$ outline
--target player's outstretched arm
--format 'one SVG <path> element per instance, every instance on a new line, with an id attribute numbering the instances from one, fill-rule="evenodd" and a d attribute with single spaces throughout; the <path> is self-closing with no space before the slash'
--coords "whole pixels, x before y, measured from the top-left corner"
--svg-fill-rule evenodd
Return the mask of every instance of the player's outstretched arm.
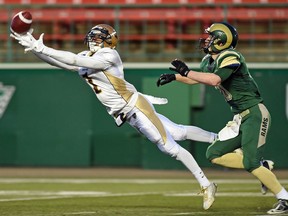
<path id="1" fill-rule="evenodd" d="M 53 66 L 59 67 L 60 68 L 69 70 L 73 71 L 77 71 L 77 67 L 66 64 L 56 60 L 51 57 L 45 55 L 40 53 L 33 50 L 32 49 L 33 44 L 37 40 L 32 36 L 32 37 L 28 34 L 31 34 L 32 35 L 33 29 L 25 34 L 21 34 L 21 35 L 16 33 L 10 34 L 10 36 L 18 41 L 18 43 L 22 45 L 25 49 L 24 48 L 25 52 L 26 53 L 31 50 L 35 56 L 36 56 L 43 61 Z"/>
<path id="2" fill-rule="evenodd" d="M 26 47 L 24 51 L 31 51 L 35 53 L 39 53 L 50 57 L 58 61 L 71 66 L 83 67 L 96 69 L 100 69 L 100 70 L 106 67 L 106 65 L 100 60 L 95 59 L 97 58 L 92 58 L 85 56 L 78 55 L 68 51 L 58 50 L 45 46 L 43 42 L 44 33 L 41 34 L 38 40 L 36 40 L 30 33 L 26 33 L 28 37 L 22 38 L 16 38 L 18 37 L 14 38 L 19 41 L 20 44 Z"/>
<path id="3" fill-rule="evenodd" d="M 185 77 L 184 77 L 179 74 L 161 74 L 157 81 L 157 83 L 156 83 L 158 87 L 161 86 L 162 86 L 176 80 L 176 81 L 181 82 L 187 84 L 197 84 L 198 82 L 192 79 Z"/>
<path id="4" fill-rule="evenodd" d="M 194 82 L 199 83 L 201 83 L 213 86 L 217 86 L 221 84 L 221 78 L 217 75 L 214 73 L 207 72 L 203 73 L 204 72 L 199 72 L 192 70 L 190 70 L 186 64 L 182 61 L 178 59 L 176 59 L 171 62 L 171 64 L 174 66 L 169 68 L 169 69 L 176 72 L 180 75 L 186 79 L 182 79 L 184 80 L 188 79 L 186 78 L 193 80 L 193 85 L 194 83 Z"/>

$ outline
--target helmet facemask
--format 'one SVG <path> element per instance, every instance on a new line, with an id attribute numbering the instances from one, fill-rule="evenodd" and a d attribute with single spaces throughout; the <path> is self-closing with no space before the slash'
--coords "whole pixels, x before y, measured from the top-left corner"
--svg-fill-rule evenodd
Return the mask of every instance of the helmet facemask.
<path id="1" fill-rule="evenodd" d="M 113 49 L 115 48 L 118 41 L 117 35 L 115 30 L 110 26 L 105 24 L 99 24 L 91 29 L 87 34 L 85 38 L 84 42 L 87 46 L 91 52 L 96 52 L 100 49 L 105 47 L 109 47 Z"/>
<path id="2" fill-rule="evenodd" d="M 204 39 L 206 38 L 200 38 L 199 40 L 199 44 L 198 46 L 199 50 L 205 51 L 203 52 L 207 54 L 209 54 L 207 53 L 211 54 L 213 53 L 210 47 L 211 47 L 211 46 L 214 42 L 215 41 L 215 37 L 214 36 L 210 37 L 210 39 L 208 43 L 207 40 L 209 38 Z"/>

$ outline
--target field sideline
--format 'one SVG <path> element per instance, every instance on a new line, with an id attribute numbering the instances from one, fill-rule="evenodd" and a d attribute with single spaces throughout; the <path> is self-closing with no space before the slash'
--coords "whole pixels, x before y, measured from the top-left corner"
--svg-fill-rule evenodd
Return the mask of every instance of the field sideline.
<path id="1" fill-rule="evenodd" d="M 207 212 L 202 209 L 202 197 L 199 193 L 200 189 L 198 184 L 190 173 L 186 171 L 153 170 L 102 168 L 2 168 L 0 170 L 0 216 L 7 216 L 107 216 L 160 216 L 195 215 L 224 216 L 238 215 L 244 216 L 249 215 L 262 216 L 266 215 L 266 211 L 272 207 L 276 200 L 271 193 L 264 195 L 260 194 L 260 184 L 254 177 L 244 171 L 234 170 L 203 169 L 210 180 L 218 183 L 218 191 L 215 203 Z M 276 170 L 275 173 L 284 186 L 288 187 L 288 170 Z"/>

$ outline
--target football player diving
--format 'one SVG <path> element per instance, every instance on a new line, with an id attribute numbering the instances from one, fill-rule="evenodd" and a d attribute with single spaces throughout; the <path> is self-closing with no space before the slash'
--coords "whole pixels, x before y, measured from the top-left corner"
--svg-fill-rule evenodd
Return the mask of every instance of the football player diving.
<path id="1" fill-rule="evenodd" d="M 214 201 L 217 187 L 214 183 L 209 181 L 191 154 L 185 149 L 179 145 L 176 141 L 186 139 L 212 143 L 217 135 L 194 126 L 189 126 L 176 124 L 154 110 L 153 104 L 161 104 L 166 103 L 165 99 L 142 94 L 130 83 L 125 80 L 122 61 L 116 49 L 118 41 L 117 33 L 114 28 L 106 24 L 100 24 L 93 27 L 87 34 L 84 41 L 88 49 L 77 54 L 68 51 L 58 50 L 48 47 L 43 44 L 43 32 L 37 41 L 29 32 L 23 35 L 15 34 L 11 34 L 25 49 L 25 51 L 32 51 L 37 57 L 46 62 L 57 67 L 77 72 L 92 89 L 99 101 L 106 107 L 108 114 L 114 118 L 117 125 L 120 126 L 126 122 L 134 128 L 140 133 L 146 136 L 151 142 L 155 143 L 162 152 L 169 155 L 182 162 L 194 176 L 201 186 L 203 194 L 203 207 L 205 210 L 210 208 Z"/>

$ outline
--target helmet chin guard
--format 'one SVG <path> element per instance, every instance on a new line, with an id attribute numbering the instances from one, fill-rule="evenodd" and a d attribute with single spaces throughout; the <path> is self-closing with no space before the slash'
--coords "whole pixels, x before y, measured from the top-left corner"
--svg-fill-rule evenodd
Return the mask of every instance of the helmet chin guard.
<path id="1" fill-rule="evenodd" d="M 88 42 L 88 44 L 87 45 L 90 51 L 95 53 L 96 52 L 102 48 L 104 47 L 103 44 L 104 43 L 97 44 L 94 42 Z"/>

